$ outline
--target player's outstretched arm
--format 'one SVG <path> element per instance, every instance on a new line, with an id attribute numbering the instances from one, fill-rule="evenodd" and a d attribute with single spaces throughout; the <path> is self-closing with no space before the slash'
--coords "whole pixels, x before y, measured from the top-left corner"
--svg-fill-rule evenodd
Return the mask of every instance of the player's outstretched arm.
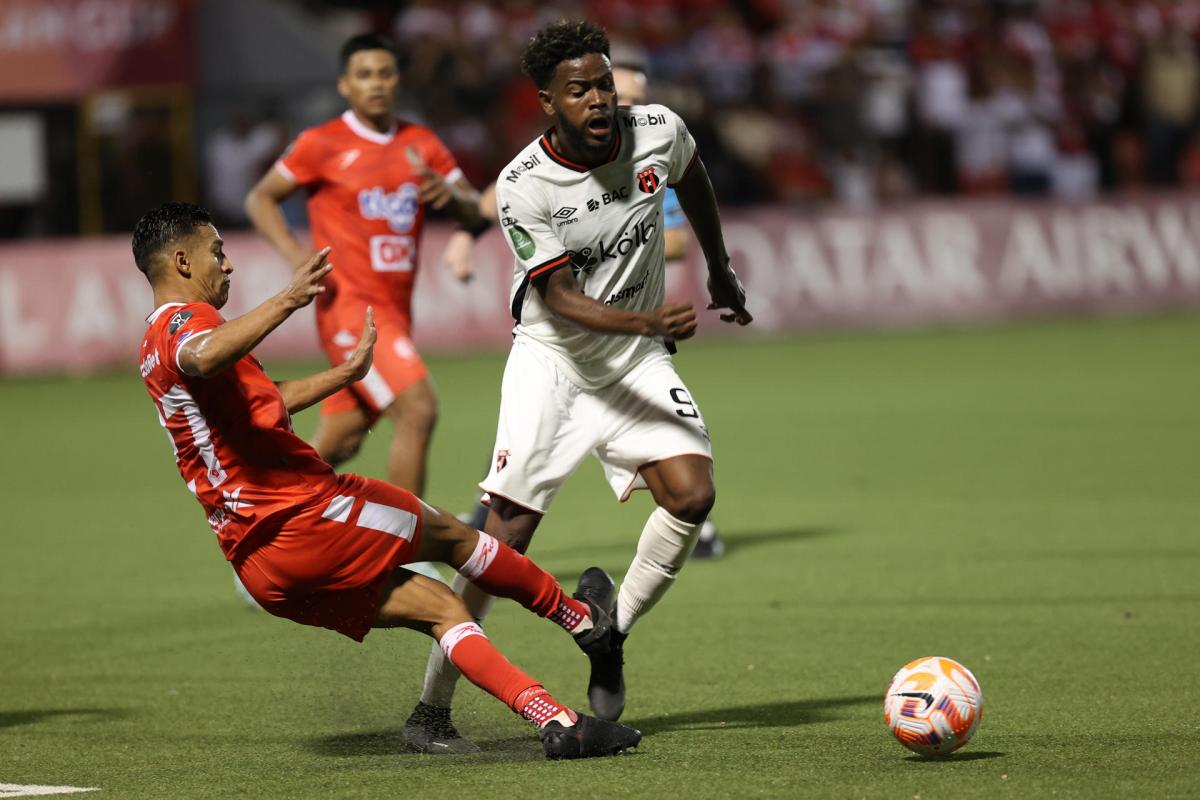
<path id="1" fill-rule="evenodd" d="M 631 334 L 679 340 L 687 339 L 694 334 L 696 327 L 695 312 L 690 304 L 675 304 L 665 305 L 651 312 L 637 312 L 614 308 L 584 294 L 579 288 L 570 268 L 560 268 L 534 283 L 546 306 L 555 314 L 585 328 L 599 332 Z"/>
<path id="2" fill-rule="evenodd" d="M 277 385 L 289 414 L 294 414 L 319 402 L 337 391 L 363 379 L 371 367 L 373 350 L 377 338 L 373 308 L 367 307 L 363 330 L 355 350 L 345 362 L 329 369 L 301 379 L 278 382 Z"/>
<path id="3" fill-rule="evenodd" d="M 178 349 L 178 363 L 183 372 L 189 375 L 206 378 L 219 374 L 249 353 L 273 330 L 295 311 L 307 305 L 325 289 L 318 284 L 333 269 L 326 259 L 331 249 L 325 248 L 297 267 L 290 284 L 282 291 L 245 314 L 222 324 L 210 331 L 187 340 Z"/>
<path id="4" fill-rule="evenodd" d="M 466 179 L 460 176 L 451 182 L 428 165 L 414 148 L 410 147 L 406 151 L 407 158 L 421 177 L 421 182 L 418 188 L 420 201 L 436 210 L 443 210 L 467 230 L 475 230 L 488 225 L 480 212 L 480 194 Z"/>
<path id="5" fill-rule="evenodd" d="M 711 299 L 708 309 L 729 309 L 731 313 L 720 315 L 723 321 L 747 325 L 754 319 L 745 308 L 745 291 L 730 265 L 730 261 L 724 242 L 715 194 L 703 162 L 698 160 L 674 187 L 677 198 L 696 236 L 707 262 L 709 275 L 708 284 Z"/>
<path id="6" fill-rule="evenodd" d="M 273 166 L 247 194 L 244 204 L 245 211 L 257 231 L 267 239 L 288 263 L 294 267 L 312 256 L 311 248 L 298 241 L 288 227 L 280 205 L 282 201 L 296 189 L 297 185 L 277 168 Z"/>
<path id="7" fill-rule="evenodd" d="M 475 240 L 481 231 L 472 231 L 461 228 L 452 234 L 442 255 L 442 261 L 458 281 L 466 283 L 474 278 L 473 256 L 475 244 Z M 496 198 L 496 186 L 493 182 L 479 195 L 479 209 L 481 217 L 489 223 L 494 223 L 498 217 Z"/>

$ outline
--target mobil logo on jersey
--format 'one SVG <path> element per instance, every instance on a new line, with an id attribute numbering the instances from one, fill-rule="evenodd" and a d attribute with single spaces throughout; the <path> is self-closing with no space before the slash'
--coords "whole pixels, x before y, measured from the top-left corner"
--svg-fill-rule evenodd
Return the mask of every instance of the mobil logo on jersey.
<path id="1" fill-rule="evenodd" d="M 418 187 L 411 183 L 404 183 L 391 193 L 380 186 L 360 191 L 358 197 L 360 212 L 365 219 L 372 220 L 383 219 L 387 221 L 390 228 L 397 233 L 406 233 L 410 231 L 420 208 Z"/>

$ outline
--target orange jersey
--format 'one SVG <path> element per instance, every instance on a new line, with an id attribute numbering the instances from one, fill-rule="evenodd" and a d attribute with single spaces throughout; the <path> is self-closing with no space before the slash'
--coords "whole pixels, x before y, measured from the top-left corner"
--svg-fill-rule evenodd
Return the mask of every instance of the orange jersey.
<path id="1" fill-rule="evenodd" d="M 378 311 L 398 311 L 409 318 L 424 211 L 417 192 L 422 179 L 406 153 L 412 148 L 429 167 L 452 182 L 462 175 L 452 155 L 432 131 L 422 126 L 397 120 L 388 134 L 380 133 L 363 125 L 349 110 L 340 117 L 302 132 L 275 167 L 288 178 L 309 191 L 308 208 L 313 244 L 318 249 L 329 246 L 334 269 L 327 280 L 327 304 L 344 295 L 375 305 Z"/>
<path id="2" fill-rule="evenodd" d="M 168 303 L 155 310 L 147 319 L 149 326 L 141 347 L 141 374 L 174 450 L 176 462 L 185 484 L 200 502 L 228 560 L 245 555 L 271 536 L 301 506 L 333 494 L 337 487 L 337 476 L 315 451 L 292 431 L 291 420 L 279 390 L 251 354 L 218 375 L 205 379 L 184 374 L 177 363 L 179 347 L 186 341 L 225 322 L 213 306 L 202 303 Z"/>

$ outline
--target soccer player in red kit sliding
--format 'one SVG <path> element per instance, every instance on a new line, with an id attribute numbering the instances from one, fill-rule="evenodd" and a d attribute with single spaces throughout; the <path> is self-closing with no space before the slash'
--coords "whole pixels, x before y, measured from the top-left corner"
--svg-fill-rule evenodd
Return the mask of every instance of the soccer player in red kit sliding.
<path id="1" fill-rule="evenodd" d="M 411 340 L 411 303 L 426 205 L 447 212 L 464 226 L 476 231 L 486 226 L 478 212 L 478 194 L 464 178 L 451 153 L 430 129 L 398 119 L 394 112 L 399 79 L 396 54 L 387 39 L 361 34 L 343 44 L 338 89 L 350 107 L 340 117 L 302 132 L 289 149 L 246 196 L 246 212 L 255 226 L 293 267 L 306 261 L 314 252 L 288 229 L 279 205 L 284 198 L 300 189 L 306 190 L 313 248 L 331 247 L 337 271 L 324 281 L 325 290 L 316 301 L 317 332 L 331 365 L 341 364 L 353 354 L 366 305 L 375 308 L 379 339 L 373 366 L 362 378 L 325 399 L 313 445 L 323 459 L 336 466 L 352 457 L 381 414 L 389 416 L 395 427 L 387 467 L 389 481 L 419 495 L 424 491 L 426 456 L 436 417 L 437 401 L 427 370 Z"/>
<path id="2" fill-rule="evenodd" d="M 187 203 L 170 203 L 144 214 L 132 240 L 135 262 L 153 287 L 154 307 L 140 352 L 140 371 L 174 451 L 181 477 L 202 506 L 220 547 L 249 592 L 268 612 L 304 624 L 329 628 L 360 642 L 374 627 L 409 627 L 435 637 L 452 663 L 473 682 L 537 726 L 549 759 L 613 755 L 640 742 L 639 731 L 579 714 L 557 702 L 542 685 L 505 659 L 491 644 L 460 599 L 446 585 L 404 569 L 403 564 L 425 560 L 444 561 L 489 593 L 512 599 L 567 630 L 586 653 L 609 648 L 611 622 L 605 611 L 585 598 L 567 597 L 551 575 L 517 552 L 392 484 L 349 474 L 340 476 L 292 431 L 290 415 L 350 385 L 370 370 L 376 334 L 372 308 L 365 308 L 355 348 L 343 362 L 305 379 L 273 383 L 250 351 L 290 315 L 324 293 L 332 268 L 327 247 L 300 265 L 287 288 L 242 316 L 226 321 L 217 311 L 226 302 L 233 268 L 207 211 Z"/>

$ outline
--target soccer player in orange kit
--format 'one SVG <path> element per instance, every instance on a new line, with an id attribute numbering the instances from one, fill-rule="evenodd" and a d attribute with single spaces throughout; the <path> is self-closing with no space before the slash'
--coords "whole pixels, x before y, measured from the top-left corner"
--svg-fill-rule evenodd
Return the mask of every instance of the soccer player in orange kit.
<path id="1" fill-rule="evenodd" d="M 398 119 L 394 112 L 400 73 L 392 43 L 375 35 L 359 35 L 342 46 L 338 89 L 350 107 L 340 117 L 305 131 L 247 195 L 245 208 L 254 225 L 294 267 L 306 261 L 314 251 L 290 232 L 279 206 L 282 200 L 299 189 L 306 190 L 313 248 L 330 247 L 337 272 L 327 278 L 316 304 L 318 335 L 331 365 L 341 364 L 354 352 L 366 305 L 374 307 L 379 339 L 373 366 L 361 379 L 325 400 L 313 446 L 334 467 L 352 457 L 381 414 L 389 417 L 395 426 L 388 461 L 388 480 L 419 495 L 424 491 L 426 457 L 437 413 L 436 396 L 426 367 L 412 343 L 411 303 L 426 207 L 446 211 L 466 229 L 480 232 L 487 225 L 478 212 L 478 193 L 463 177 L 451 153 L 430 129 Z"/>
<path id="2" fill-rule="evenodd" d="M 159 418 L 168 435 L 182 479 L 203 508 L 219 545 L 248 591 L 268 612 L 303 624 L 329 628 L 360 642 L 373 627 L 410 627 L 434 637 L 452 663 L 472 681 L 538 727 L 547 758 L 605 757 L 637 745 L 641 735 L 634 729 L 579 714 L 556 701 L 541 684 L 505 659 L 492 645 L 458 596 L 441 582 L 408 571 L 401 565 L 424 560 L 444 561 L 488 593 L 512 599 L 569 631 L 586 654 L 609 648 L 612 628 L 607 612 L 584 597 L 568 597 L 551 575 L 517 552 L 392 484 L 351 474 L 339 475 L 292 431 L 291 415 L 358 381 L 370 369 L 376 333 L 371 306 L 365 309 L 356 346 L 344 362 L 308 378 L 274 383 L 250 351 L 291 314 L 326 293 L 328 247 L 303 262 L 286 288 L 244 315 L 227 321 L 217 311 L 227 301 L 233 268 L 207 212 L 192 204 L 170 203 L 147 212 L 136 226 L 132 244 L 135 262 L 153 287 L 154 305 L 140 352 L 140 371 Z"/>

